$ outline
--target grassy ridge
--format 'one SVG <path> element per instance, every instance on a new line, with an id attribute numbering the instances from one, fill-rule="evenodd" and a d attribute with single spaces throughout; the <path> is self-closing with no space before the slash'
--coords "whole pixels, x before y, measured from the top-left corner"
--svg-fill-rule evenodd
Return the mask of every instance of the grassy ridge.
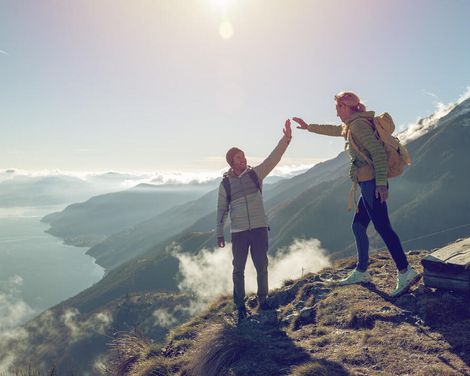
<path id="1" fill-rule="evenodd" d="M 355 263 L 351 259 L 340 262 L 335 267 L 295 281 L 287 281 L 285 286 L 270 294 L 271 304 L 277 309 L 270 312 L 258 312 L 254 296 L 248 298 L 250 318 L 237 326 L 230 297 L 222 297 L 202 314 L 170 332 L 163 347 L 151 350 L 149 338 L 127 338 L 127 344 L 120 342 L 112 354 L 114 361 L 108 375 L 136 376 L 153 375 L 286 375 L 393 375 L 397 374 L 420 375 L 461 375 L 470 373 L 470 307 L 466 295 L 426 288 L 421 282 L 412 288 L 411 292 L 395 299 L 388 298 L 394 287 L 396 271 L 388 253 L 382 252 L 372 257 L 370 269 L 374 284 L 338 287 L 324 280 L 336 280 L 348 274 Z M 414 252 L 408 257 L 413 266 L 421 271 L 420 259 L 427 252 Z"/>

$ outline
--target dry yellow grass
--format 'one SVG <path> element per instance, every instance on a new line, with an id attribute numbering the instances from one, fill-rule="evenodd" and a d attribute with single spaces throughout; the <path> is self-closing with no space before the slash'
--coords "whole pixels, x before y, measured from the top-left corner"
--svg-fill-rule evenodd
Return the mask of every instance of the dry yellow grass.
<path id="1" fill-rule="evenodd" d="M 161 351 L 150 356 L 146 355 L 134 365 L 129 375 L 178 375 L 192 376 L 231 375 L 235 376 L 278 375 L 304 376 L 309 375 L 465 375 L 470 374 L 470 306 L 466 295 L 425 288 L 421 282 L 407 294 L 392 300 L 388 294 L 394 289 L 396 270 L 387 252 L 372 256 L 370 270 L 374 284 L 337 287 L 325 282 L 325 278 L 340 278 L 346 275 L 355 264 L 352 259 L 342 261 L 333 268 L 290 282 L 271 294 L 275 311 L 263 313 L 250 310 L 251 318 L 236 326 L 229 297 L 221 298 L 202 314 L 172 331 Z M 423 254 L 416 253 L 409 256 L 410 262 L 419 271 L 423 271 L 419 262 Z"/>

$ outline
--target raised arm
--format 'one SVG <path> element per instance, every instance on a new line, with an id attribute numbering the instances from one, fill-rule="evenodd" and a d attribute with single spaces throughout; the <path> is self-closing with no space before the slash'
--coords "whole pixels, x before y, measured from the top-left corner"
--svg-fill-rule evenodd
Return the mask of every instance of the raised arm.
<path id="1" fill-rule="evenodd" d="M 298 124 L 297 129 L 302 129 L 307 130 L 314 133 L 325 135 L 338 137 L 343 136 L 343 125 L 314 124 L 308 124 L 302 119 L 295 116 L 292 120 Z"/>
<path id="2" fill-rule="evenodd" d="M 289 118 L 285 123 L 283 130 L 284 135 L 283 136 L 275 148 L 270 154 L 262 163 L 258 165 L 253 168 L 255 171 L 260 181 L 262 181 L 274 168 L 279 162 L 281 158 L 288 146 L 292 137 L 291 124 Z"/>

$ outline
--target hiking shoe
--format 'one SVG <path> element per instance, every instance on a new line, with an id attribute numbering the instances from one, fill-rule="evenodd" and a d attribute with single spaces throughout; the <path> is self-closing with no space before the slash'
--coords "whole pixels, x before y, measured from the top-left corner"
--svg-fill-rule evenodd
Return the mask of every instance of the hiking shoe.
<path id="1" fill-rule="evenodd" d="M 258 310 L 265 311 L 270 310 L 271 308 L 269 304 L 266 302 L 268 301 L 264 301 L 259 304 Z"/>
<path id="2" fill-rule="evenodd" d="M 397 279 L 397 283 L 396 288 L 391 294 L 392 297 L 397 297 L 401 295 L 407 291 L 411 285 L 418 281 L 421 276 L 421 275 L 416 272 L 412 267 L 408 265 L 407 270 L 405 273 L 399 273 L 398 271 Z"/>
<path id="3" fill-rule="evenodd" d="M 368 271 L 363 272 L 359 272 L 356 268 L 348 277 L 337 282 L 337 284 L 342 286 L 347 285 L 364 283 L 368 283 L 371 282 L 371 277 Z"/>
<path id="4" fill-rule="evenodd" d="M 247 318 L 247 312 L 245 307 L 243 305 L 242 307 L 238 307 L 237 312 L 238 323 L 239 323 L 245 319 Z"/>

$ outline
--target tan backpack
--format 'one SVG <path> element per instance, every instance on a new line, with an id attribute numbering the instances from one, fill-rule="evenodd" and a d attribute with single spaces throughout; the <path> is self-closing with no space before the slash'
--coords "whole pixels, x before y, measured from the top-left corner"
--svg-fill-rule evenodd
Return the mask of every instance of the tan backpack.
<path id="1" fill-rule="evenodd" d="M 407 165 L 411 165 L 412 162 L 407 149 L 403 144 L 401 144 L 398 138 L 392 135 L 395 130 L 395 125 L 391 116 L 385 112 L 373 118 L 373 120 L 369 122 L 374 131 L 375 137 L 380 141 L 384 148 L 387 155 L 388 173 L 387 177 L 392 178 L 401 175 Z M 362 152 L 352 137 L 351 132 L 348 132 L 348 140 L 351 146 L 365 159 L 369 166 L 373 170 L 373 162 L 366 154 Z"/>

